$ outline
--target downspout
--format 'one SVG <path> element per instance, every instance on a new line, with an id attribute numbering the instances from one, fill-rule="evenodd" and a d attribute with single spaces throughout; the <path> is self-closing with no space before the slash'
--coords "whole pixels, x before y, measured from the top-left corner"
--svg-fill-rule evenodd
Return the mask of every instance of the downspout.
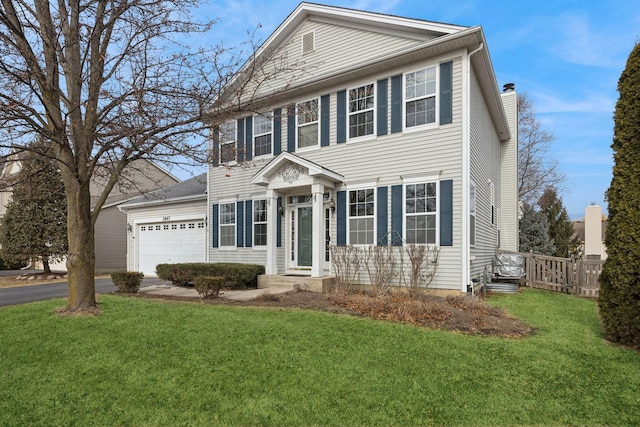
<path id="1" fill-rule="evenodd" d="M 468 285 L 471 285 L 470 268 L 470 247 L 469 200 L 470 168 L 470 158 L 471 142 L 470 138 L 471 116 L 471 57 L 480 51 L 484 48 L 484 43 L 480 42 L 479 46 L 468 54 L 464 63 L 466 65 L 465 76 L 463 83 L 466 86 L 463 91 L 464 100 L 463 105 L 464 110 L 463 118 L 465 122 L 463 126 L 462 174 L 462 216 L 461 221 L 463 229 L 462 238 L 462 273 L 463 283 L 461 285 L 461 292 L 467 292 Z M 464 283 L 464 278 L 466 278 L 466 283 Z"/>

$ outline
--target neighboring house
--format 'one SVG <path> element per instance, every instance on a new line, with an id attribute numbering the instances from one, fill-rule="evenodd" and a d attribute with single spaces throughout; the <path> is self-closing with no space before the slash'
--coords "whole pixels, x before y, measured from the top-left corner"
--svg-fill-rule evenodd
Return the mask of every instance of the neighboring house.
<path id="1" fill-rule="evenodd" d="M 582 252 L 586 259 L 605 260 L 607 259 L 606 247 L 604 242 L 608 223 L 607 219 L 602 213 L 602 208 L 594 203 L 585 209 L 585 217 L 583 220 L 573 221 L 574 235 L 578 237 L 582 244 Z"/>
<path id="2" fill-rule="evenodd" d="M 206 262 L 207 183 L 206 173 L 173 185 L 145 194 L 119 205 L 119 209 L 126 213 L 128 234 L 127 267 L 129 271 L 141 271 L 147 276 L 156 276 L 155 267 L 159 263 Z"/>
<path id="3" fill-rule="evenodd" d="M 512 83 L 499 90 L 482 28 L 452 25 L 302 2 L 263 44 L 253 59 L 257 63 L 276 51 L 274 63 L 260 63 L 260 69 L 272 77 L 251 93 L 251 99 L 233 90 L 245 86 L 241 76 L 226 89 L 226 98 L 245 100 L 244 114 L 215 127 L 212 141 L 213 159 L 208 176 L 208 203 L 209 209 L 208 262 L 245 262 L 265 265 L 267 276 L 292 275 L 322 279 L 333 274 L 329 245 L 422 244 L 440 247 L 440 262 L 432 288 L 466 292 L 470 279 L 481 275 L 485 267 L 491 267 L 497 249 L 518 250 L 517 150 L 517 97 Z M 257 68 L 249 61 L 245 69 Z M 358 279 L 366 284 L 366 273 Z"/>
<path id="4" fill-rule="evenodd" d="M 117 205 L 123 201 L 139 195 L 143 192 L 149 191 L 177 183 L 178 179 L 157 165 L 146 160 L 137 160 L 122 174 L 122 178 L 114 187 L 102 208 L 95 226 L 95 242 L 96 272 L 107 272 L 127 269 L 127 229 L 126 214 L 120 211 Z M 106 183 L 107 176 L 102 176 L 99 172 L 94 175 L 90 189 L 92 196 L 92 207 L 96 202 Z M 16 173 L 20 170 L 21 166 L 19 157 L 10 157 L 5 163 L 0 176 L 0 180 Z M 6 206 L 11 199 L 11 187 L 4 187 L 0 193 L 0 221 L 6 211 Z M 66 271 L 66 263 L 64 262 L 50 264 L 51 270 Z"/>

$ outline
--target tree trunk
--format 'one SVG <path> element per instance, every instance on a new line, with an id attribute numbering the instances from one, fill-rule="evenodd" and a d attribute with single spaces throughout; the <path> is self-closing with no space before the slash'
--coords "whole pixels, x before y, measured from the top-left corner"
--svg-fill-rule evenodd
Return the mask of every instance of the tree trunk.
<path id="1" fill-rule="evenodd" d="M 51 273 L 51 271 L 48 259 L 47 257 L 42 257 L 43 271 L 43 273 Z"/>
<path id="2" fill-rule="evenodd" d="M 67 226 L 69 249 L 66 265 L 68 273 L 68 294 L 66 311 L 89 311 L 96 307 L 94 274 L 95 264 L 94 231 L 91 214 L 91 199 L 88 183 L 82 184 L 77 182 L 73 183 L 77 190 L 70 192 L 67 186 L 67 201 L 68 205 Z"/>

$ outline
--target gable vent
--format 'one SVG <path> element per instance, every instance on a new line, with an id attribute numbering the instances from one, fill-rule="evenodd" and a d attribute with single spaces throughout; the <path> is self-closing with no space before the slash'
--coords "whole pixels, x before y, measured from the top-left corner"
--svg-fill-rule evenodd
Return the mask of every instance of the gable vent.
<path id="1" fill-rule="evenodd" d="M 302 52 L 303 54 L 307 54 L 313 52 L 315 49 L 315 34 L 312 30 L 312 32 L 307 33 L 302 36 Z"/>

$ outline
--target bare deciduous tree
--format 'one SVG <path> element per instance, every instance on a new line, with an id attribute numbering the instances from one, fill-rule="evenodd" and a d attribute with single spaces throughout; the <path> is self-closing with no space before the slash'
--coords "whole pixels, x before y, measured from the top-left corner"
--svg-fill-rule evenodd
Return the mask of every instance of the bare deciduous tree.
<path id="1" fill-rule="evenodd" d="M 252 44 L 246 55 L 212 43 L 212 49 L 193 49 L 186 40 L 190 34 L 204 34 L 214 22 L 195 23 L 188 13 L 199 4 L 200 0 L 58 0 L 0 0 L 0 145 L 5 155 L 11 150 L 24 150 L 27 142 L 38 136 L 50 142 L 61 173 L 67 196 L 69 253 L 67 261 L 69 287 L 66 311 L 91 310 L 95 305 L 94 264 L 94 225 L 103 204 L 127 167 L 140 158 L 167 163 L 186 158 L 205 160 L 207 152 L 207 129 L 241 110 L 240 93 L 245 101 L 260 88 L 259 80 L 269 80 L 255 59 L 249 66 L 240 67 L 254 52 Z M 90 181 L 99 170 L 106 171 L 104 189 L 91 200 Z M 224 98 L 222 90 L 228 85 L 234 88 L 234 99 Z M 268 60 L 269 55 L 263 51 L 262 59 Z M 278 73 L 271 64 L 268 72 Z M 203 138 L 195 139 L 191 136 L 199 133 Z"/>
<path id="2" fill-rule="evenodd" d="M 557 188 L 564 182 L 564 177 L 558 168 L 558 161 L 550 157 L 549 151 L 556 138 L 553 134 L 543 128 L 535 113 L 535 108 L 525 93 L 518 94 L 518 188 L 520 201 L 532 205 L 537 202 L 547 187 Z"/>

